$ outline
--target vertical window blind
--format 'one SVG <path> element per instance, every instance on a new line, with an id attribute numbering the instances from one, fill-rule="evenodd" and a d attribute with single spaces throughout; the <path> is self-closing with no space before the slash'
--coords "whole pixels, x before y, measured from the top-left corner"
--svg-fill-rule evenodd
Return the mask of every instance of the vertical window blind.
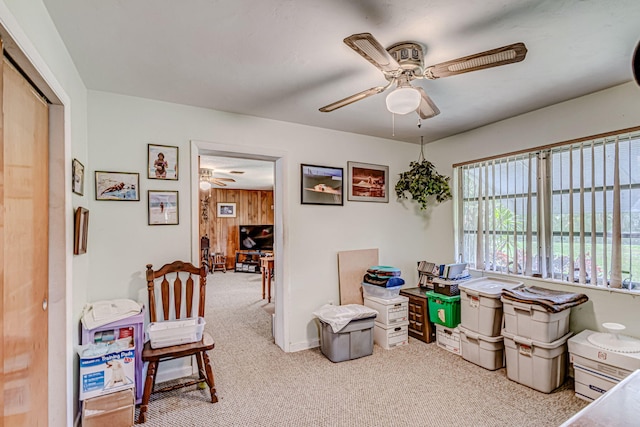
<path id="1" fill-rule="evenodd" d="M 547 148 L 532 152 L 488 160 L 457 167 L 459 183 L 458 204 L 460 210 L 457 243 L 459 256 L 476 269 L 549 278 L 616 288 L 640 288 L 640 166 L 640 132 L 616 135 Z"/>

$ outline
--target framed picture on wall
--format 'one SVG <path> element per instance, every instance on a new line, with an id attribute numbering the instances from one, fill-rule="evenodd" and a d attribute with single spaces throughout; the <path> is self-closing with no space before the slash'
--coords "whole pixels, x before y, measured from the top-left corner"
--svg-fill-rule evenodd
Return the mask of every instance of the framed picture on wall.
<path id="1" fill-rule="evenodd" d="M 179 222 L 178 191 L 164 191 L 148 190 L 148 225 L 177 225 Z"/>
<path id="2" fill-rule="evenodd" d="M 389 167 L 385 166 L 363 163 L 354 162 L 348 161 L 348 200 L 353 201 L 380 202 L 388 203 L 389 197 L 388 193 L 389 185 L 388 181 Z"/>
<path id="3" fill-rule="evenodd" d="M 139 173 L 95 171 L 95 182 L 96 200 L 131 201 L 140 201 L 139 190 Z"/>
<path id="4" fill-rule="evenodd" d="M 236 217 L 236 203 L 218 202 L 217 205 L 217 217 Z"/>
<path id="5" fill-rule="evenodd" d="M 86 253 L 87 249 L 88 226 L 89 212 L 86 208 L 78 207 L 75 212 L 74 221 L 74 254 L 77 255 Z"/>
<path id="6" fill-rule="evenodd" d="M 148 179 L 178 180 L 178 147 L 172 146 L 148 144 Z"/>
<path id="7" fill-rule="evenodd" d="M 72 162 L 72 192 L 82 196 L 84 192 L 84 167 L 81 162 L 74 158 Z"/>
<path id="8" fill-rule="evenodd" d="M 301 204 L 328 205 L 343 205 L 343 168 L 335 167 L 301 164 Z"/>

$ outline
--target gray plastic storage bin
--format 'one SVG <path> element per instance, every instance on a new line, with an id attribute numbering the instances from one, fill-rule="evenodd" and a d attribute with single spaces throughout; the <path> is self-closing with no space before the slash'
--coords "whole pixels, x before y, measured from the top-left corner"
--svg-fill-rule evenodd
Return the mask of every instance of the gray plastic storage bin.
<path id="1" fill-rule="evenodd" d="M 333 362 L 339 362 L 358 358 L 371 355 L 373 351 L 373 329 L 375 322 L 375 316 L 369 318 L 354 320 L 350 321 L 346 326 L 336 333 L 334 332 L 329 324 L 319 319 L 321 327 L 320 339 L 321 351 L 327 358 Z"/>

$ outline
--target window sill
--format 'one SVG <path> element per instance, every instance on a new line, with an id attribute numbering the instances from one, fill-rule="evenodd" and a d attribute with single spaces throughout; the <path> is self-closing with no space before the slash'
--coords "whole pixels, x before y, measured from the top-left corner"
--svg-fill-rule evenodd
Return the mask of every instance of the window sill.
<path id="1" fill-rule="evenodd" d="M 559 287 L 567 286 L 584 290 L 592 290 L 630 295 L 634 297 L 640 296 L 640 289 L 635 289 L 631 290 L 625 289 L 610 288 L 588 284 L 571 283 L 554 279 L 542 278 L 530 276 L 512 274 L 496 272 L 492 271 L 480 270 L 469 268 L 469 273 L 473 278 L 484 277 L 492 277 L 507 278 L 511 280 L 517 280 L 525 282 L 525 284 L 535 284 L 539 283 L 542 287 L 545 284 L 550 284 Z"/>

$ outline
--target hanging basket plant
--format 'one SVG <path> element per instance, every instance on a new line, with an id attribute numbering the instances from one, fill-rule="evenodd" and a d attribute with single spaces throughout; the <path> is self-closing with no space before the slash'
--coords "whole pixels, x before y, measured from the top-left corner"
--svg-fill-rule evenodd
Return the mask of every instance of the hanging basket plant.
<path id="1" fill-rule="evenodd" d="M 410 162 L 410 170 L 400 174 L 400 178 L 394 189 L 399 200 L 404 198 L 416 201 L 420 206 L 420 210 L 425 210 L 434 200 L 438 203 L 443 202 L 452 198 L 449 182 L 450 178 L 440 174 L 435 170 L 435 166 L 429 161 L 425 159 L 423 152 L 423 145 L 421 141 L 421 152 L 420 157 L 417 162 Z"/>

